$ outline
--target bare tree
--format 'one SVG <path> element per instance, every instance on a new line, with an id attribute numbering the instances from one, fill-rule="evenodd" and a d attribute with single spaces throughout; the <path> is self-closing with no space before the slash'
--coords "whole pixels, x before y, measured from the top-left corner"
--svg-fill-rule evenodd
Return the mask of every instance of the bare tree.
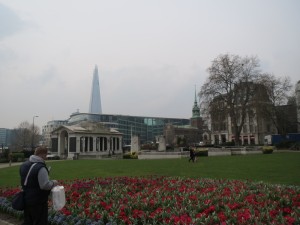
<path id="1" fill-rule="evenodd" d="M 39 137 L 39 131 L 40 133 L 39 127 L 35 126 L 33 128 L 33 124 L 31 124 L 27 121 L 24 121 L 19 124 L 18 128 L 16 128 L 12 130 L 11 143 L 11 149 L 15 151 L 30 149 L 32 144 L 32 139 L 34 142 L 33 144 L 36 145 L 38 141 Z"/>
<path id="2" fill-rule="evenodd" d="M 260 109 L 260 114 L 270 119 L 277 130 L 277 133 L 281 134 L 285 134 L 288 129 L 289 123 L 292 123 L 296 121 L 287 121 L 291 118 L 287 115 L 292 113 L 290 112 L 286 112 L 287 108 L 292 108 L 297 106 L 295 104 L 291 104 L 285 105 L 288 103 L 292 103 L 293 97 L 290 96 L 290 92 L 292 87 L 291 82 L 289 77 L 276 77 L 271 74 L 266 73 L 261 75 L 258 82 L 264 86 L 267 93 L 268 98 L 268 102 L 261 102 L 260 106 L 258 109 Z M 295 109 L 295 116 L 296 114 L 296 108 Z M 256 102 L 259 104 L 260 102 Z"/>
<path id="3" fill-rule="evenodd" d="M 221 122 L 229 115 L 231 123 L 237 146 L 239 143 L 239 139 L 242 128 L 245 122 L 245 119 L 254 95 L 255 95 L 257 86 L 255 85 L 259 77 L 259 60 L 255 57 L 241 57 L 237 55 L 232 55 L 227 54 L 223 55 L 220 55 L 212 61 L 212 65 L 208 69 L 209 77 L 202 87 L 199 95 L 201 100 L 208 105 L 210 115 L 216 114 Z"/>

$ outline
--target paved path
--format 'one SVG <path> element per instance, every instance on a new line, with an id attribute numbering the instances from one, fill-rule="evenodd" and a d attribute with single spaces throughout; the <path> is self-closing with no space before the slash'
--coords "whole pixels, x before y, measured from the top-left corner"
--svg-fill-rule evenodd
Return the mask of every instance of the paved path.
<path id="1" fill-rule="evenodd" d="M 15 225 L 8 222 L 4 221 L 0 219 L 0 225 Z"/>
<path id="2" fill-rule="evenodd" d="M 11 163 L 0 163 L 0 169 L 3 168 L 9 167 L 12 166 L 18 166 L 22 164 L 22 162 L 12 162 L 14 163 L 9 164 Z"/>

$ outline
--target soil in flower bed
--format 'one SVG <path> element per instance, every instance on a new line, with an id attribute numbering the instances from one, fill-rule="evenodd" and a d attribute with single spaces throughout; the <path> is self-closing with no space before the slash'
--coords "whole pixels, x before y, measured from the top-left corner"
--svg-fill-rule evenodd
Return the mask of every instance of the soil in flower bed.
<path id="1" fill-rule="evenodd" d="M 11 215 L 0 212 L 0 224 L 2 225 L 1 222 L 1 220 L 14 225 L 21 225 L 23 222 L 23 220 L 20 220 L 16 218 Z"/>

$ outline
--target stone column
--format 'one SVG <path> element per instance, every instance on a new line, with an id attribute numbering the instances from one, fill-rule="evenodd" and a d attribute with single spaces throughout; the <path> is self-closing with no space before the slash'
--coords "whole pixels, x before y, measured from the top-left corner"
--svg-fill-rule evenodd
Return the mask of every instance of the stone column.
<path id="1" fill-rule="evenodd" d="M 83 140 L 83 152 L 86 152 L 86 148 L 85 143 L 86 145 L 86 137 L 84 135 Z"/>
<path id="2" fill-rule="evenodd" d="M 106 137 L 107 147 L 107 151 L 110 152 L 111 151 L 110 144 L 110 137 Z"/>
<path id="3" fill-rule="evenodd" d="M 81 145 L 80 141 L 80 137 L 76 136 L 76 153 L 79 153 L 80 151 L 80 143 Z"/>
<path id="4" fill-rule="evenodd" d="M 61 142 L 60 144 L 61 140 L 60 135 L 59 133 L 57 137 L 58 139 L 58 155 L 61 156 Z"/>
<path id="5" fill-rule="evenodd" d="M 96 142 L 97 138 L 95 136 L 91 137 L 93 138 L 93 152 L 96 152 Z"/>
<path id="6" fill-rule="evenodd" d="M 119 149 L 117 150 L 122 150 L 122 138 L 120 138 L 122 137 L 118 138 L 119 142 Z"/>

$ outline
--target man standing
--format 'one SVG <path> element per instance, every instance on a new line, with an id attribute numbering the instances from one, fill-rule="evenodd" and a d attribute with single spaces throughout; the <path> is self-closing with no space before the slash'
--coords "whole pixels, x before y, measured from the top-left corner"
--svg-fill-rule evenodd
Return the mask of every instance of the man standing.
<path id="1" fill-rule="evenodd" d="M 47 147 L 37 147 L 35 150 L 34 155 L 30 156 L 29 160 L 23 163 L 20 168 L 20 173 L 22 189 L 24 190 L 25 205 L 24 214 L 24 221 L 23 225 L 47 225 L 48 221 L 48 197 L 52 188 L 59 183 L 55 180 L 49 180 L 49 172 L 46 166 L 45 161 L 47 154 Z M 26 185 L 24 185 L 26 178 L 27 177 L 27 181 Z M 29 174 L 28 178 L 26 174 Z"/>
<path id="2" fill-rule="evenodd" d="M 189 163 L 192 159 L 192 162 L 195 162 L 195 153 L 194 149 L 190 147 L 190 151 L 189 149 L 190 153 Z"/>

